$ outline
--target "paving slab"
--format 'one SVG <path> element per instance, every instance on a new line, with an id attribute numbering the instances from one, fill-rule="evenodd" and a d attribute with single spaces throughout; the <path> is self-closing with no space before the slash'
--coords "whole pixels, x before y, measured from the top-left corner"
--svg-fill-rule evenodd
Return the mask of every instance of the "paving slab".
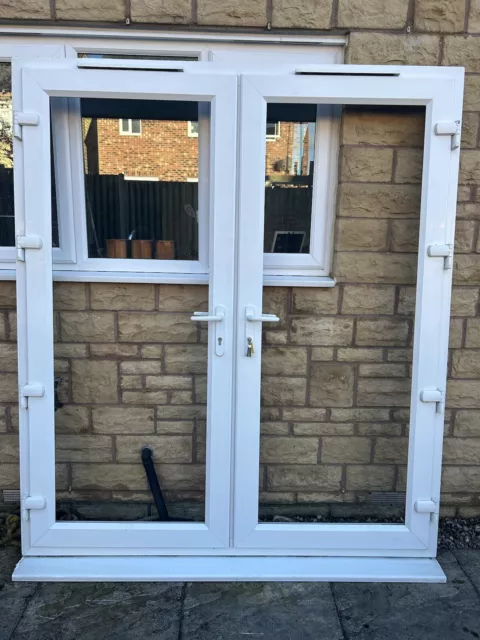
<path id="1" fill-rule="evenodd" d="M 451 552 L 446 552 L 438 558 L 449 580 L 446 584 L 364 584 L 336 583 L 332 587 L 343 630 L 348 640 L 472 640 L 480 637 L 480 601 L 474 588 Z"/>
<path id="2" fill-rule="evenodd" d="M 0 640 L 6 640 L 10 638 L 20 620 L 29 600 L 33 595 L 37 586 L 29 583 L 12 583 L 11 576 L 14 568 L 20 557 L 20 552 L 15 547 L 0 547 Z"/>
<path id="3" fill-rule="evenodd" d="M 453 552 L 464 572 L 465 572 L 479 594 L 480 594 L 480 550 L 457 550 Z"/>
<path id="4" fill-rule="evenodd" d="M 282 640 L 342 640 L 343 638 L 330 587 L 327 583 L 249 583 L 187 583 L 182 622 L 182 640 L 233 640 L 247 637 Z"/>
<path id="5" fill-rule="evenodd" d="M 28 604 L 12 638 L 16 640 L 71 640 L 80 638 L 84 640 L 94 640 L 109 638 L 132 640 L 139 639 L 174 640 L 178 638 L 182 597 L 182 585 L 165 583 L 41 583 Z"/>

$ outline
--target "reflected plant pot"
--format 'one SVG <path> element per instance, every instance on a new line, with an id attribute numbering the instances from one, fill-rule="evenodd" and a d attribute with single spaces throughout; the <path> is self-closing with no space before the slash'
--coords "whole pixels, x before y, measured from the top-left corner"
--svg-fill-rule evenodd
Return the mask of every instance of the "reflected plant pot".
<path id="1" fill-rule="evenodd" d="M 153 247 L 153 242 L 150 240 L 135 240 L 137 239 L 131 241 L 131 257 L 137 259 L 152 259 Z"/>
<path id="2" fill-rule="evenodd" d="M 107 239 L 107 258 L 127 258 L 127 241 L 122 239 Z"/>
<path id="3" fill-rule="evenodd" d="M 155 255 L 156 259 L 164 260 L 168 260 L 175 259 L 175 242 L 170 240 L 164 240 L 160 241 L 156 241 L 155 246 Z"/>

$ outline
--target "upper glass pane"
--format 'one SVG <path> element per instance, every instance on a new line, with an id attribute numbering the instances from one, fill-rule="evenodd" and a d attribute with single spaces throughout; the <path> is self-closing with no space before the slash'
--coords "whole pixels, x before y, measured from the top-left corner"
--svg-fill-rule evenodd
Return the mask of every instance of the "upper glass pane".
<path id="1" fill-rule="evenodd" d="M 312 201 L 316 127 L 316 105 L 290 104 L 269 104 L 267 108 L 266 138 L 265 225 L 264 234 L 264 253 L 309 253 L 312 212 Z"/>
<path id="2" fill-rule="evenodd" d="M 88 254 L 90 258 L 124 258 L 198 260 L 198 229 L 199 129 L 191 126 L 198 123 L 198 103 L 185 101 L 106 100 L 86 99 L 81 101 L 85 175 Z"/>

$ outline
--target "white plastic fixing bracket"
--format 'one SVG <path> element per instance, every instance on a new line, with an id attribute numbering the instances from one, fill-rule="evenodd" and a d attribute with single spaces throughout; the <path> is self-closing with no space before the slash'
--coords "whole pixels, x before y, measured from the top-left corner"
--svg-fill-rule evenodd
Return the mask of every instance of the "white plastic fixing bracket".
<path id="1" fill-rule="evenodd" d="M 22 516 L 23 520 L 29 520 L 29 512 L 32 510 L 42 510 L 46 508 L 47 502 L 46 498 L 43 496 L 25 496 L 22 501 Z"/>
<path id="2" fill-rule="evenodd" d="M 434 501 L 430 499 L 431 500 L 417 500 L 414 504 L 414 508 L 417 513 L 428 513 L 428 514 L 437 512 L 437 505 Z"/>
<path id="3" fill-rule="evenodd" d="M 429 257 L 436 258 L 440 257 L 444 259 L 444 270 L 449 270 L 453 268 L 453 246 L 446 244 L 434 244 L 428 246 L 427 250 L 427 254 Z"/>
<path id="4" fill-rule="evenodd" d="M 445 400 L 443 391 L 439 389 L 435 388 L 424 388 L 420 393 L 420 401 L 423 403 L 436 403 L 436 413 L 442 414 L 444 411 Z"/>
<path id="5" fill-rule="evenodd" d="M 40 250 L 43 245 L 43 241 L 40 237 L 32 235 L 33 236 L 17 236 L 17 241 L 16 245 L 17 251 L 17 260 L 21 262 L 25 262 L 25 249 Z"/>
<path id="6" fill-rule="evenodd" d="M 43 397 L 45 394 L 45 387 L 40 383 L 32 383 L 21 386 L 20 391 L 20 407 L 28 410 L 28 397 Z"/>
<path id="7" fill-rule="evenodd" d="M 14 137 L 19 140 L 22 140 L 22 126 L 37 126 L 39 123 L 39 113 L 31 113 L 14 111 L 13 118 L 13 129 Z"/>
<path id="8" fill-rule="evenodd" d="M 434 129 L 434 133 L 439 136 L 451 136 L 451 149 L 454 150 L 460 148 L 461 123 L 460 119 L 455 121 L 445 122 L 440 122 L 436 123 Z"/>

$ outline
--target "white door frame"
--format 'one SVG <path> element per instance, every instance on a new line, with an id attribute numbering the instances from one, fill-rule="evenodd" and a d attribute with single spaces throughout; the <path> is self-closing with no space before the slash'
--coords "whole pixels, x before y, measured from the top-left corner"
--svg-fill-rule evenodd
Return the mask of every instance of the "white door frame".
<path id="1" fill-rule="evenodd" d="M 302 69 L 302 74 L 267 76 L 253 75 L 242 77 L 239 207 L 235 385 L 234 500 L 230 502 L 230 430 L 210 428 L 207 456 L 211 456 L 207 500 L 215 494 L 219 500 L 207 507 L 207 525 L 203 525 L 91 523 L 55 523 L 53 502 L 54 492 L 52 469 L 44 473 L 43 462 L 53 461 L 53 369 L 45 383 L 45 397 L 30 399 L 30 410 L 21 412 L 21 431 L 28 442 L 22 449 L 22 495 L 27 496 L 30 486 L 40 493 L 31 497 L 49 496 L 45 509 L 30 512 L 30 521 L 26 528 L 31 537 L 13 577 L 17 580 L 278 580 L 444 581 L 444 575 L 435 560 L 443 428 L 443 417 L 434 404 L 420 402 L 420 392 L 445 388 L 451 270 L 444 270 L 444 259 L 426 257 L 428 245 L 453 245 L 458 149 L 451 150 L 451 137 L 433 135 L 437 122 L 460 120 L 464 70 L 448 68 L 355 67 L 318 66 Z M 427 114 L 420 235 L 409 460 L 416 458 L 421 450 L 430 452 L 421 464 L 409 465 L 406 525 L 333 525 L 258 524 L 258 493 L 261 338 L 261 323 L 252 323 L 256 357 L 246 359 L 245 306 L 252 305 L 257 316 L 262 309 L 264 161 L 266 101 L 331 104 L 425 105 Z M 45 236 L 44 249 L 28 251 L 19 285 L 30 291 L 33 283 L 41 288 L 18 302 L 34 306 L 37 300 L 51 304 L 51 263 L 48 214 L 35 224 L 33 210 L 49 211 L 48 183 L 50 178 L 48 162 L 37 172 L 25 162 L 25 203 L 28 234 Z M 44 69 L 24 69 L 24 109 L 36 107 L 41 119 L 48 121 L 48 95 L 78 97 L 94 87 L 95 95 L 129 96 L 121 82 L 98 71 L 86 71 L 93 84 L 80 90 L 67 74 L 53 75 Z M 193 70 L 187 87 L 194 100 L 212 100 L 212 126 L 226 129 L 227 139 L 213 139 L 212 162 L 236 135 L 222 105 L 232 107 L 236 78 L 196 76 Z M 211 240 L 214 267 L 228 266 L 211 285 L 210 311 L 219 302 L 231 308 L 232 265 L 218 248 L 218 220 L 224 220 L 221 237 L 230 253 L 234 240 L 234 222 L 215 215 Z M 38 354 L 45 354 L 38 337 L 47 340 L 49 358 L 52 352 L 52 321 L 49 313 L 47 318 L 38 317 L 37 327 L 28 321 L 19 338 L 28 344 L 30 384 L 45 376 Z M 152 75 L 139 71 L 129 76 L 130 90 L 153 98 L 170 88 L 169 99 L 181 93 L 182 82 L 172 73 L 152 95 Z M 47 155 L 48 126 L 25 128 L 24 143 L 29 159 Z M 224 181 L 222 204 L 233 208 L 232 177 L 236 172 L 229 154 L 228 167 L 218 162 L 213 191 Z M 231 398 L 232 364 L 226 380 L 211 380 Z M 42 416 L 51 427 L 46 436 L 39 429 Z M 218 404 L 223 419 L 228 415 L 228 402 Z M 138 546 L 128 546 L 129 534 L 133 529 Z M 436 513 L 421 512 L 432 503 Z M 221 289 L 223 299 L 211 297 Z M 23 233 L 21 213 L 18 228 Z M 35 275 L 35 269 L 50 278 Z M 181 63 L 190 74 L 189 63 Z"/>
<path id="2" fill-rule="evenodd" d="M 437 123 L 462 121 L 463 69 L 449 68 L 354 66 L 315 66 L 311 65 L 283 78 L 258 74 L 242 76 L 240 113 L 242 136 L 240 142 L 238 261 L 237 338 L 234 535 L 235 545 L 243 549 L 281 549 L 291 554 L 308 551 L 312 555 L 370 555 L 435 557 L 436 551 L 443 428 L 443 409 L 445 392 L 452 269 L 444 269 L 444 258 L 428 257 L 428 247 L 435 244 L 453 248 L 459 148 L 452 149 L 452 136 L 435 135 Z M 250 323 L 249 331 L 255 346 L 255 357 L 246 357 L 245 308 L 252 304 L 258 317 L 262 310 L 262 274 L 264 218 L 264 175 L 266 106 L 268 102 L 374 105 L 423 105 L 426 111 L 425 135 L 416 308 L 405 524 L 258 524 L 261 365 L 262 322 Z M 439 404 L 421 402 L 425 390 L 441 390 L 443 398 Z M 423 512 L 426 500 L 435 513 Z"/>
<path id="3" fill-rule="evenodd" d="M 235 176 L 237 81 L 235 74 L 212 74 L 212 64 L 150 61 L 145 65 L 157 72 L 120 69 L 112 73 L 99 69 L 80 69 L 82 62 L 76 60 L 46 61 L 31 61 L 19 64 L 18 81 L 14 89 L 16 103 L 15 108 L 38 119 L 38 126 L 22 126 L 22 141 L 15 140 L 16 194 L 20 206 L 16 207 L 16 236 L 25 236 L 40 248 L 26 248 L 24 262 L 18 262 L 18 342 L 21 352 L 19 371 L 20 399 L 22 529 L 24 533 L 22 543 L 24 555 L 125 554 L 179 553 L 179 549 L 217 549 L 228 545 L 230 534 L 230 482 L 230 464 L 232 407 L 234 268 L 231 252 L 234 237 L 235 215 L 235 194 L 231 186 Z M 189 100 L 211 103 L 211 111 L 210 266 L 209 309 L 212 314 L 219 304 L 225 307 L 223 355 L 215 355 L 215 326 L 209 324 L 206 498 L 205 523 L 97 522 L 57 522 L 55 514 L 55 464 L 51 217 L 50 184 L 50 98 L 78 98 L 82 97 L 105 98 Z M 40 397 L 23 398 L 22 389 L 28 384 L 34 395 L 40 389 Z M 26 498 L 37 498 L 37 508 L 27 509 Z M 111 68 L 117 61 L 108 61 Z M 131 65 L 138 69 L 138 60 Z"/>

